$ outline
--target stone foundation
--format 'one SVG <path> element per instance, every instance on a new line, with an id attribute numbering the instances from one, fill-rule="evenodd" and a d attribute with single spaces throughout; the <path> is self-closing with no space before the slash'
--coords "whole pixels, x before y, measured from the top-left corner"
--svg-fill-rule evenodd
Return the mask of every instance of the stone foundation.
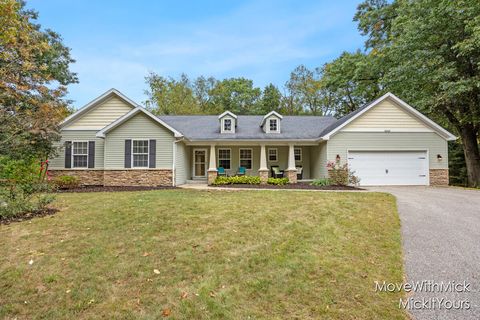
<path id="1" fill-rule="evenodd" d="M 59 176 L 74 176 L 78 178 L 81 185 L 95 185 L 100 186 L 104 184 L 104 170 L 80 170 L 49 170 L 49 176 L 53 179 Z"/>
<path id="2" fill-rule="evenodd" d="M 448 186 L 449 184 L 449 170 L 447 169 L 430 169 L 429 171 L 430 185 L 433 186 Z"/>
<path id="3" fill-rule="evenodd" d="M 168 169 L 134 169 L 130 170 L 104 170 L 104 185 L 107 186 L 172 186 L 172 170 Z"/>
<path id="4" fill-rule="evenodd" d="M 269 177 L 269 170 L 258 170 L 258 173 L 260 178 L 261 184 L 267 184 L 267 181 Z"/>
<path id="5" fill-rule="evenodd" d="M 297 170 L 286 170 L 285 172 L 285 176 L 289 179 L 289 183 L 294 184 L 298 183 L 297 182 Z"/>
<path id="6" fill-rule="evenodd" d="M 216 179 L 218 174 L 217 170 L 208 170 L 207 175 L 207 181 L 208 185 L 212 185 L 213 183 Z"/>

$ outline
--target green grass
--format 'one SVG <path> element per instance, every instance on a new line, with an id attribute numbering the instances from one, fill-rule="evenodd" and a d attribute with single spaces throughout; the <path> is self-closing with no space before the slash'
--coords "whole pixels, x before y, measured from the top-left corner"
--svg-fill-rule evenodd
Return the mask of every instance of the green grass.
<path id="1" fill-rule="evenodd" d="M 398 307 L 399 293 L 380 293 L 374 291 L 374 281 L 402 282 L 403 276 L 399 226 L 394 197 L 379 193 L 336 193 L 269 191 L 215 191 L 169 190 L 165 191 L 68 194 L 59 195 L 55 205 L 62 210 L 55 215 L 0 227 L 0 318 L 37 319 L 159 319 L 167 308 L 172 319 L 406 319 L 405 314 Z"/>

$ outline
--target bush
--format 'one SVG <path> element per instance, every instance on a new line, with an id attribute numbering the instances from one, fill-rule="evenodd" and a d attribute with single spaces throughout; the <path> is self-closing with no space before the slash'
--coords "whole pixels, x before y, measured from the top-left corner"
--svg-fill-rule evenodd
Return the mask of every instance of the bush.
<path id="1" fill-rule="evenodd" d="M 51 190 L 49 184 L 45 181 L 46 171 L 46 163 L 41 164 L 37 161 L 33 159 L 16 160 L 6 157 L 0 157 L 0 218 L 20 216 L 23 214 L 35 211 L 44 210 L 46 206 L 54 200 L 54 195 L 44 195 Z"/>
<path id="2" fill-rule="evenodd" d="M 331 185 L 331 183 L 330 179 L 326 178 L 319 178 L 321 179 L 317 179 L 313 181 L 312 181 L 311 185 L 318 186 L 327 186 Z"/>
<path id="3" fill-rule="evenodd" d="M 286 178 L 268 178 L 267 183 L 267 184 L 276 185 L 286 185 L 289 181 L 289 179 L 285 177 Z"/>
<path id="4" fill-rule="evenodd" d="M 329 174 L 331 184 L 336 185 L 358 185 L 360 181 L 358 177 L 354 175 L 355 172 L 348 169 L 348 165 L 346 163 L 341 165 L 339 160 L 335 161 L 330 161 L 327 163 L 327 167 Z"/>
<path id="5" fill-rule="evenodd" d="M 239 184 L 260 184 L 260 177 L 256 176 L 236 176 L 228 177 L 220 176 L 216 178 L 216 179 L 213 183 L 213 185 L 220 185 Z"/>
<path id="6" fill-rule="evenodd" d="M 58 177 L 54 179 L 53 183 L 57 188 L 62 189 L 70 189 L 75 188 L 79 186 L 80 182 L 79 178 L 74 176 L 62 175 L 64 176 L 58 176 Z"/>

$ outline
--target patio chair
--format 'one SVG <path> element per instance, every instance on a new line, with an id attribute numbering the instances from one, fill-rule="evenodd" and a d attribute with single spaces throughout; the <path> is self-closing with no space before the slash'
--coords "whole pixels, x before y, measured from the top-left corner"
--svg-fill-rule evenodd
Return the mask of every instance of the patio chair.
<path id="1" fill-rule="evenodd" d="M 218 167 L 217 170 L 217 175 L 220 176 L 226 176 L 226 173 L 224 168 L 222 167 Z"/>
<path id="2" fill-rule="evenodd" d="M 271 173 L 272 177 L 277 178 L 282 178 L 284 176 L 284 172 L 280 170 L 278 166 L 272 166 L 271 169 Z"/>
<path id="3" fill-rule="evenodd" d="M 303 167 L 301 166 L 296 166 L 297 172 L 297 180 L 302 180 L 303 178 Z"/>
<path id="4" fill-rule="evenodd" d="M 238 168 L 236 175 L 239 176 L 244 176 L 246 173 L 246 168 L 241 166 L 241 167 Z"/>

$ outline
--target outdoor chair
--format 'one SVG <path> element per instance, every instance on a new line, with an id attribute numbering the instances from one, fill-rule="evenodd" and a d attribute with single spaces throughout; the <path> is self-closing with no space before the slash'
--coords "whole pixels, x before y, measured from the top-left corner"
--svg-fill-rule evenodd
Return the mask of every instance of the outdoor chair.
<path id="1" fill-rule="evenodd" d="M 244 167 L 239 167 L 237 172 L 236 175 L 239 176 L 244 176 L 246 173 L 246 168 Z"/>
<path id="2" fill-rule="evenodd" d="M 220 176 L 226 176 L 226 173 L 224 168 L 222 167 L 218 167 L 217 171 L 217 175 Z"/>
<path id="3" fill-rule="evenodd" d="M 284 176 L 284 172 L 280 170 L 278 166 L 272 166 L 271 169 L 271 173 L 272 177 L 277 178 L 282 178 Z"/>
<path id="4" fill-rule="evenodd" d="M 303 178 L 303 168 L 302 166 L 298 166 L 296 167 L 297 171 L 297 180 L 302 180 Z"/>

